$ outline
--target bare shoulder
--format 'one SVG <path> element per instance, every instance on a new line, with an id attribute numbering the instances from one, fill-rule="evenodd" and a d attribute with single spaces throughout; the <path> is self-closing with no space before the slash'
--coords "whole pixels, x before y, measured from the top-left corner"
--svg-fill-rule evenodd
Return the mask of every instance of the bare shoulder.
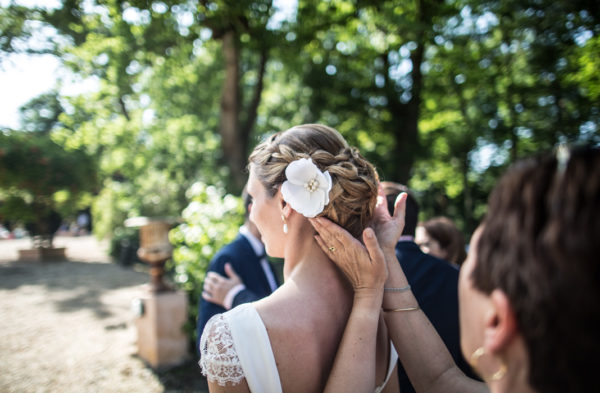
<path id="1" fill-rule="evenodd" d="M 330 324 L 326 322 L 321 325 L 316 321 L 314 306 L 292 302 L 272 302 L 257 306 L 257 310 L 262 319 L 267 331 L 283 389 L 286 392 L 321 392 L 335 354 L 339 340 L 332 331 Z"/>

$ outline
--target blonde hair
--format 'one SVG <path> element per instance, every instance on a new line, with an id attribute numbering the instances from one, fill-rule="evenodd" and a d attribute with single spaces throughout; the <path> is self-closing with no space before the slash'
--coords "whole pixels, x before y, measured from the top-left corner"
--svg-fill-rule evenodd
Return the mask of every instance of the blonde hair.
<path id="1" fill-rule="evenodd" d="M 368 226 L 372 219 L 377 197 L 378 177 L 376 170 L 355 148 L 349 146 L 342 136 L 333 128 L 318 124 L 304 124 L 275 134 L 265 141 L 256 146 L 249 158 L 249 164 L 253 165 L 254 172 L 272 198 L 277 192 L 281 184 L 286 180 L 285 170 L 290 162 L 303 158 L 310 158 L 321 171 L 329 171 L 333 182 L 330 194 L 330 202 L 318 216 L 325 216 L 346 229 L 355 237 L 359 237 L 364 229 Z"/>

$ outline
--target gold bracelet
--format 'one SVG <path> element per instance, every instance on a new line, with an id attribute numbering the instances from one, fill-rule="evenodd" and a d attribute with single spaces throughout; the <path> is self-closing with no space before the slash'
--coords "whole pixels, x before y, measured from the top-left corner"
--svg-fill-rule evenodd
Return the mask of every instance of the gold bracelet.
<path id="1" fill-rule="evenodd" d="M 404 287 L 394 288 L 396 287 L 384 287 L 384 291 L 395 292 L 403 292 L 407 291 L 411 289 L 411 287 L 412 286 L 408 285 Z"/>
<path id="2" fill-rule="evenodd" d="M 401 308 L 389 309 L 383 308 L 382 310 L 385 312 L 396 312 L 411 311 L 415 311 L 420 309 L 420 307 L 418 304 L 417 306 L 411 307 Z"/>

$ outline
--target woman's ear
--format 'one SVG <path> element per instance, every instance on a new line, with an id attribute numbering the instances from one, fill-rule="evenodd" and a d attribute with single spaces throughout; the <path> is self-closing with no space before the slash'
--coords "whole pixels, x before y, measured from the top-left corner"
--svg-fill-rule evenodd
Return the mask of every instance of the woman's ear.
<path id="1" fill-rule="evenodd" d="M 290 214 L 291 214 L 293 209 L 292 210 L 291 206 L 282 199 L 282 206 L 281 208 L 282 214 L 285 218 L 289 218 Z"/>
<path id="2" fill-rule="evenodd" d="M 281 192 L 281 186 L 279 186 L 279 190 L 276 195 L 278 199 L 278 203 L 280 207 L 281 213 L 283 217 L 288 218 L 292 211 L 292 209 L 290 205 L 285 201 Z"/>
<path id="3" fill-rule="evenodd" d="M 490 309 L 485 321 L 485 348 L 492 353 L 501 352 L 509 346 L 517 335 L 517 323 L 515 315 L 507 295 L 499 289 L 495 289 L 490 295 Z"/>

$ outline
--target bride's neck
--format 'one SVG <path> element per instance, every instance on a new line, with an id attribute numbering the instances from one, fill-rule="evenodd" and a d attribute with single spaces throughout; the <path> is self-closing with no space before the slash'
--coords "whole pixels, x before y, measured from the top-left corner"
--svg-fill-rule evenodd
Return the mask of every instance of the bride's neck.
<path id="1" fill-rule="evenodd" d="M 258 309 L 263 319 L 267 324 L 279 321 L 283 313 L 296 324 L 300 324 L 305 328 L 311 330 L 328 327 L 328 333 L 324 333 L 321 337 L 340 336 L 351 309 L 353 296 L 352 287 L 342 273 L 320 248 L 314 237 L 314 229 L 308 224 L 310 228 L 305 227 L 297 231 L 292 230 L 286 235 L 284 253 L 284 284 L 271 295 L 258 302 Z"/>
<path id="2" fill-rule="evenodd" d="M 313 228 L 308 223 L 308 227 L 302 228 L 298 231 L 290 234 L 285 252 L 284 261 L 284 281 L 292 280 L 297 287 L 310 287 L 315 291 L 321 292 L 324 291 L 340 291 L 351 293 L 351 287 L 341 272 L 322 250 L 314 238 L 315 232 Z"/>

